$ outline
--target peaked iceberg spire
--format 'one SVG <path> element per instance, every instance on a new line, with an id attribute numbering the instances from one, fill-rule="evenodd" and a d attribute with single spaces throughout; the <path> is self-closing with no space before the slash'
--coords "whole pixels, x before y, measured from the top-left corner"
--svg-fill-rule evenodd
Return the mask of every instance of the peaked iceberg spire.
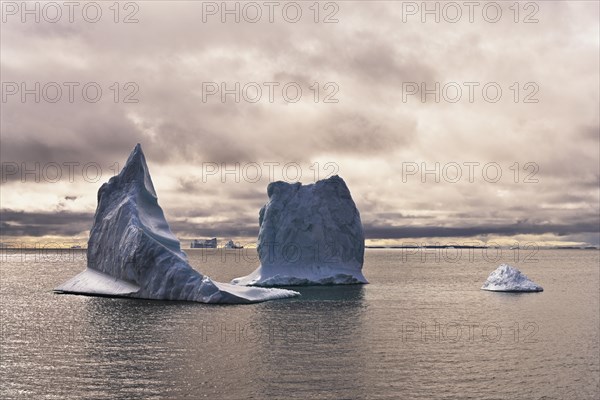
<path id="1" fill-rule="evenodd" d="M 146 162 L 145 157 L 140 144 L 138 143 L 132 152 L 129 156 L 124 168 L 120 171 L 119 176 L 125 181 L 129 180 L 138 182 L 144 186 L 145 190 L 149 192 L 153 197 L 157 198 L 157 197 Z"/>
<path id="2" fill-rule="evenodd" d="M 186 254 L 181 250 L 179 241 L 171 231 L 159 204 L 142 148 L 139 144 L 133 150 L 121 172 L 102 185 L 98 192 L 98 204 L 88 243 L 87 257 L 88 261 L 87 269 L 54 290 L 60 293 L 71 293 L 167 300 L 184 300 L 208 303 L 247 303 L 294 296 L 299 293 L 288 290 L 245 288 L 213 281 L 192 268 L 188 263 Z"/>

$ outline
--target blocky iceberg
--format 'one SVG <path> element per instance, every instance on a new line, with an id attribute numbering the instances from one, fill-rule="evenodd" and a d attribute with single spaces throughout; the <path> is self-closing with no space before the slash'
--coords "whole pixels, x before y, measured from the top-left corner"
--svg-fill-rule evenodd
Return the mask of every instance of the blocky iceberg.
<path id="1" fill-rule="evenodd" d="M 539 292 L 543 291 L 543 288 L 532 281 L 529 278 L 514 267 L 507 264 L 501 264 L 498 268 L 491 273 L 484 284 L 481 289 L 491 291 L 514 292 Z"/>
<path id="2" fill-rule="evenodd" d="M 359 213 L 344 180 L 337 175 L 308 185 L 299 183 L 291 184 L 279 181 L 269 184 L 267 190 L 269 200 L 259 213 L 259 232 L 257 249 L 261 266 L 250 275 L 232 280 L 235 285 L 266 286 L 318 285 L 368 283 L 362 273 L 364 254 L 364 235 Z"/>
<path id="3" fill-rule="evenodd" d="M 192 268 L 187 261 L 187 256 L 180 248 L 180 242 L 171 231 L 158 201 L 141 146 L 138 144 L 129 157 L 126 164 L 120 173 L 101 186 L 98 193 L 98 204 L 87 250 L 87 269 L 56 288 L 55 292 L 66 293 L 164 300 L 181 300 L 208 303 L 249 303 L 295 296 L 299 293 L 288 290 L 241 287 L 229 284 L 215 282 Z"/>

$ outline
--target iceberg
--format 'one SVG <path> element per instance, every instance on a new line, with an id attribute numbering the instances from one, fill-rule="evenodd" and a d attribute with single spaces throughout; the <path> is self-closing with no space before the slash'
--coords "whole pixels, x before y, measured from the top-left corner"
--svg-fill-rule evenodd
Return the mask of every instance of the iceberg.
<path id="1" fill-rule="evenodd" d="M 98 192 L 98 203 L 87 249 L 87 269 L 56 288 L 55 292 L 61 293 L 140 298 L 145 299 L 194 301 L 204 303 L 250 303 L 295 296 L 300 294 L 290 290 L 242 287 L 213 281 L 192 268 L 188 262 L 187 255 L 181 250 L 179 241 L 171 231 L 159 204 L 141 146 L 137 144 L 120 173 L 101 186 Z"/>
<path id="2" fill-rule="evenodd" d="M 267 190 L 269 201 L 259 211 L 259 232 L 257 249 L 260 262 L 260 266 L 249 275 L 232 280 L 232 284 L 254 286 L 285 286 L 351 284 L 368 283 L 362 272 L 364 257 L 364 235 L 359 212 L 343 179 L 336 175 L 307 186 L 297 183 L 292 184 L 280 181 L 269 184 Z"/>
<path id="3" fill-rule="evenodd" d="M 481 288 L 483 290 L 509 292 L 539 292 L 543 291 L 543 288 L 532 281 L 529 278 L 514 267 L 507 264 L 501 264 L 498 268 L 491 273 Z"/>

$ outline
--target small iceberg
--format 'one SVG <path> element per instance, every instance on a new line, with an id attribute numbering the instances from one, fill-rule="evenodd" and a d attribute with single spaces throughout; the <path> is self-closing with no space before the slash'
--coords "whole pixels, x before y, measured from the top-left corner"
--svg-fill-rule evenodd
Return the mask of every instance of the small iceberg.
<path id="1" fill-rule="evenodd" d="M 225 249 L 243 249 L 244 247 L 233 242 L 233 240 L 229 240 L 223 247 Z"/>
<path id="2" fill-rule="evenodd" d="M 543 291 L 543 288 L 532 281 L 529 278 L 514 267 L 507 264 L 502 264 L 490 274 L 486 281 L 481 288 L 482 290 L 506 292 L 539 292 Z"/>
<path id="3" fill-rule="evenodd" d="M 285 286 L 351 284 L 368 283 L 362 272 L 364 256 L 364 234 L 359 212 L 343 179 L 337 175 L 308 185 L 298 183 L 292 184 L 280 181 L 269 184 L 267 190 L 269 200 L 259 213 L 259 232 L 257 249 L 260 262 L 260 267 L 249 275 L 232 280 L 232 284 L 254 286 Z"/>
<path id="4" fill-rule="evenodd" d="M 87 269 L 56 288 L 55 292 L 60 293 L 126 297 L 162 300 L 181 300 L 208 303 L 250 303 L 295 296 L 300 294 L 290 290 L 241 287 L 225 283 L 215 282 L 195 270 L 189 265 L 186 254 L 181 250 L 179 241 L 171 231 L 157 198 L 141 146 L 138 144 L 129 157 L 122 171 L 99 188 L 96 213 L 87 248 Z"/>

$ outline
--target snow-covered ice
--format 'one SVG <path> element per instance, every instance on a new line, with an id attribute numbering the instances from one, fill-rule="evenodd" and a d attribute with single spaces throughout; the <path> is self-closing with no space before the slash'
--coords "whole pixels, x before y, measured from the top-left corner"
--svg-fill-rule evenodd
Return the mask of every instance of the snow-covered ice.
<path id="1" fill-rule="evenodd" d="M 259 213 L 258 253 L 260 262 L 259 268 L 249 275 L 235 279 L 231 282 L 237 285 L 270 286 L 346 284 L 368 283 L 362 273 L 364 254 L 364 235 L 359 213 L 344 180 L 337 175 L 308 185 L 298 183 L 274 182 L 268 185 L 267 192 L 269 200 Z"/>
<path id="2" fill-rule="evenodd" d="M 180 248 L 180 242 L 172 233 L 159 205 L 142 149 L 139 143 L 129 157 L 126 164 L 120 173 L 101 186 L 98 193 L 98 204 L 87 250 L 88 265 L 86 270 L 56 288 L 56 292 L 94 295 L 117 296 L 165 300 L 183 300 L 207 303 L 248 303 L 295 296 L 300 293 L 288 290 L 242 287 L 213 281 L 192 268 L 187 261 L 187 256 Z"/>
<path id="3" fill-rule="evenodd" d="M 491 273 L 484 284 L 481 289 L 491 291 L 518 292 L 539 292 L 543 291 L 543 288 L 532 281 L 529 278 L 514 267 L 507 264 L 501 264 L 498 268 Z"/>

